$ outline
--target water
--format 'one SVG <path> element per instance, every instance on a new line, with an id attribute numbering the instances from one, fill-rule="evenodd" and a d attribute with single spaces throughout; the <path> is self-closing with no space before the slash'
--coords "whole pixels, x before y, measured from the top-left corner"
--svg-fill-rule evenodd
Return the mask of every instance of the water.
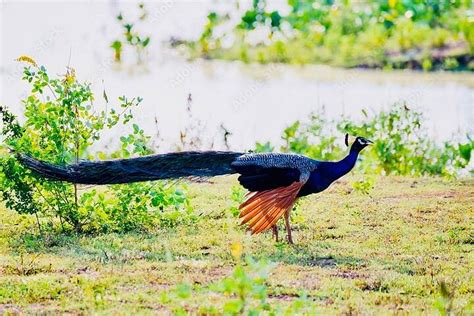
<path id="1" fill-rule="evenodd" d="M 361 70 L 344 70 L 318 66 L 246 65 L 237 62 L 203 61 L 189 62 L 175 51 L 168 49 L 162 42 L 173 36 L 181 38 L 197 38 L 210 8 L 227 9 L 231 4 L 208 1 L 196 2 L 174 1 L 147 4 L 149 19 L 140 29 L 144 35 L 150 35 L 152 39 L 149 55 L 144 67 L 134 67 L 135 59 L 133 52 L 125 51 L 123 66 L 118 66 L 112 62 L 113 53 L 108 45 L 120 35 L 121 30 L 114 18 L 119 11 L 134 12 L 135 3 L 99 2 L 70 3 L 54 2 L 8 2 L 0 4 L 1 34 L 0 102 L 9 106 L 17 113 L 21 113 L 21 99 L 27 93 L 27 85 L 20 81 L 22 65 L 13 60 L 21 55 L 29 55 L 48 68 L 51 74 L 62 74 L 67 64 L 75 68 L 79 79 L 91 82 L 96 95 L 95 108 L 103 108 L 102 91 L 106 90 L 110 101 L 121 95 L 144 97 L 141 110 L 134 112 L 138 122 L 152 137 L 158 151 L 174 150 L 180 141 L 180 130 L 201 138 L 200 149 L 225 149 L 222 125 L 232 133 L 229 137 L 230 148 L 236 150 L 252 149 L 256 141 L 279 143 L 282 130 L 297 119 L 306 119 L 311 112 L 323 111 L 330 119 L 345 115 L 357 120 L 361 118 L 361 108 L 376 112 L 388 108 L 395 102 L 406 100 L 409 107 L 420 110 L 425 114 L 427 127 L 431 136 L 439 141 L 449 139 L 454 135 L 474 133 L 474 74 L 428 74 L 408 72 L 386 72 Z M 106 134 L 100 147 L 117 145 L 117 132 Z M 185 110 L 191 105 L 192 115 Z"/>

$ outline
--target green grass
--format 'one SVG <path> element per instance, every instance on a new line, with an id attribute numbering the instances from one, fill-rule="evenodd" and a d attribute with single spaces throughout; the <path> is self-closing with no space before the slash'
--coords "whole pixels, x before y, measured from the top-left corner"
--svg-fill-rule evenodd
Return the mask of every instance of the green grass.
<path id="1" fill-rule="evenodd" d="M 0 313 L 50 313 L 145 314 L 170 313 L 178 307 L 196 314 L 214 306 L 218 314 L 226 297 L 207 287 L 230 275 L 237 264 L 231 253 L 231 245 L 238 243 L 243 245 L 243 254 L 258 260 L 267 259 L 276 264 L 266 282 L 270 305 L 285 308 L 303 292 L 308 296 L 305 302 L 318 312 L 329 314 L 384 314 L 407 313 L 432 314 L 437 307 L 467 314 L 474 313 L 474 180 L 453 181 L 436 178 L 378 178 L 369 196 L 353 191 L 350 182 L 359 178 L 353 177 L 334 185 L 326 192 L 303 199 L 293 216 L 295 246 L 273 242 L 270 232 L 253 237 L 245 233 L 228 209 L 237 205 L 230 197 L 235 178 L 219 178 L 210 183 L 190 184 L 191 200 L 196 213 L 202 214 L 194 224 L 172 229 L 158 229 L 150 233 L 112 234 L 96 236 L 37 236 L 33 219 L 5 210 L 0 210 Z M 174 293 L 186 283 L 194 295 L 183 295 L 182 301 L 163 298 Z M 445 284 L 448 294 L 439 289 Z"/>

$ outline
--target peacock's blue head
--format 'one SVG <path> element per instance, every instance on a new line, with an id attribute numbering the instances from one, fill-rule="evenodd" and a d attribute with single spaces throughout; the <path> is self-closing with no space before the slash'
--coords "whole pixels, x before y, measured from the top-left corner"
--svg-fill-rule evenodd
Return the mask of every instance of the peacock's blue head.
<path id="1" fill-rule="evenodd" d="M 352 143 L 351 147 L 351 151 L 355 151 L 359 152 L 366 147 L 371 144 L 373 144 L 373 142 L 363 137 L 357 136 L 359 137 L 355 137 L 354 141 L 350 143 Z M 345 137 L 345 143 L 348 148 L 349 146 L 350 141 L 349 138 L 350 138 L 349 134 L 346 134 Z"/>

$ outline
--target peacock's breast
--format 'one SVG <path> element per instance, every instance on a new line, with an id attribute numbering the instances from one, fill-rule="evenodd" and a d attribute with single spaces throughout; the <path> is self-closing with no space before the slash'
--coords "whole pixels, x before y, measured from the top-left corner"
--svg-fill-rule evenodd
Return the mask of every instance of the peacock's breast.
<path id="1" fill-rule="evenodd" d="M 323 174 L 318 173 L 316 174 L 312 174 L 306 183 L 300 191 L 301 192 L 297 195 L 300 196 L 305 196 L 310 194 L 317 193 L 323 191 L 328 188 L 332 181 L 323 175 Z"/>

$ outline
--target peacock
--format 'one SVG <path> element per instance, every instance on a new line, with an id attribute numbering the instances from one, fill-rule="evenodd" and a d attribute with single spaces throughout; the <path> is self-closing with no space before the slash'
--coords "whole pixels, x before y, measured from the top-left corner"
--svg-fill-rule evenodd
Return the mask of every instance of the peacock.
<path id="1" fill-rule="evenodd" d="M 35 159 L 25 154 L 18 155 L 19 159 L 24 165 L 38 174 L 49 179 L 81 184 L 99 185 L 170 179 L 199 179 L 232 174 L 239 174 L 238 180 L 243 187 L 249 191 L 244 202 L 239 206 L 241 223 L 247 225 L 252 234 L 257 234 L 272 228 L 274 237 L 278 242 L 278 230 L 276 224 L 280 218 L 284 217 L 288 243 L 293 244 L 290 221 L 290 212 L 297 198 L 324 191 L 336 180 L 348 173 L 354 166 L 361 151 L 373 142 L 363 137 L 356 137 L 350 147 L 348 155 L 340 161 L 335 162 L 315 160 L 298 154 L 284 153 L 249 153 L 225 151 L 187 151 L 153 155 L 134 158 L 99 161 L 85 161 L 63 166 L 55 165 Z M 349 135 L 345 135 L 345 144 L 349 148 Z"/>

